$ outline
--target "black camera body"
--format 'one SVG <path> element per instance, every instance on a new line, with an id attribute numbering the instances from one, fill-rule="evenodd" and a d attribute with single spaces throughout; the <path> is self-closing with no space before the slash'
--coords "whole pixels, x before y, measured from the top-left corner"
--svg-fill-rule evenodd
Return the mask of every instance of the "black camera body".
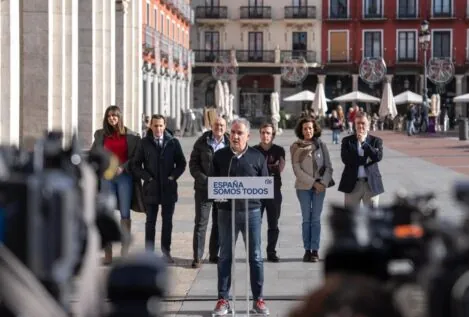
<path id="1" fill-rule="evenodd" d="M 0 287 L 0 313 L 1 317 L 33 316 L 44 317 L 73 315 L 77 317 L 162 316 L 159 305 L 148 305 L 149 301 L 158 304 L 167 290 L 167 275 L 164 262 L 159 256 L 152 254 L 130 256 L 119 261 L 111 269 L 105 282 L 102 278 L 102 271 L 99 267 L 100 256 L 99 252 L 106 244 L 128 239 L 115 219 L 116 199 L 112 194 L 99 191 L 98 183 L 101 178 L 112 179 L 118 166 L 117 159 L 101 147 L 85 154 L 77 148 L 77 141 L 74 137 L 69 147 L 65 147 L 61 132 L 51 132 L 36 143 L 33 153 L 9 146 L 0 146 L 0 280 L 10 282 L 2 284 L 11 287 Z M 79 303 L 72 306 L 72 297 Z M 102 287 L 103 281 L 108 286 Z"/>

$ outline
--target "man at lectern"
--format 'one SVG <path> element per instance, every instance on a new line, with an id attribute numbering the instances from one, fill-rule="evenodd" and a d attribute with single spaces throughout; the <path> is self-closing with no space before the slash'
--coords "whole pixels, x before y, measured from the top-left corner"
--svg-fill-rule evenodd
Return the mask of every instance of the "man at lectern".
<path id="1" fill-rule="evenodd" d="M 230 147 L 226 147 L 214 153 L 210 176 L 219 177 L 242 177 L 269 176 L 266 160 L 262 153 L 248 145 L 250 129 L 250 122 L 243 117 L 232 121 L 230 136 Z M 220 316 L 228 314 L 230 307 L 228 299 L 231 281 L 232 249 L 232 224 L 231 201 L 217 202 L 219 211 L 218 220 L 220 251 L 218 265 L 218 300 L 213 314 Z M 269 311 L 263 300 L 263 285 L 264 279 L 263 260 L 261 248 L 261 199 L 250 199 L 248 203 L 249 255 L 251 289 L 254 301 L 253 309 L 256 313 L 268 315 Z M 245 241 L 246 216 L 245 204 L 243 200 L 235 201 L 235 237 L 241 232 Z"/>

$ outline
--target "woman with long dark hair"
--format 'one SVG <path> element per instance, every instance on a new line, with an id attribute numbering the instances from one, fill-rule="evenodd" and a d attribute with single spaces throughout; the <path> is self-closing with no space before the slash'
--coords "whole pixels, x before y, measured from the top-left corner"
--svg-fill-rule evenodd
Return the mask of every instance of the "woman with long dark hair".
<path id="1" fill-rule="evenodd" d="M 116 196 L 118 203 L 121 219 L 121 227 L 130 232 L 131 228 L 131 222 L 130 211 L 132 199 L 133 185 L 133 179 L 130 169 L 131 165 L 130 162 L 134 155 L 140 139 L 138 134 L 124 126 L 121 111 L 118 106 L 111 106 L 106 109 L 103 121 L 103 128 L 94 132 L 94 141 L 91 150 L 97 147 L 103 147 L 114 154 L 119 160 L 119 166 L 114 179 L 110 180 L 101 179 L 100 183 L 102 191 L 111 192 Z M 112 261 L 112 245 L 105 246 L 105 257 L 102 264 L 110 264 Z M 129 244 L 122 244 L 121 255 L 127 255 Z"/>

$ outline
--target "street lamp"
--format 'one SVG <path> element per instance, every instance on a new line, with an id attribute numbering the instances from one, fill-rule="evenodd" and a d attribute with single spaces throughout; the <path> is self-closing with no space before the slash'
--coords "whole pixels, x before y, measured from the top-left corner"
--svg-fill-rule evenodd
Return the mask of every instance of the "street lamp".
<path id="1" fill-rule="evenodd" d="M 427 78 L 427 51 L 430 47 L 431 35 L 431 33 L 429 29 L 429 24 L 427 20 L 423 21 L 420 27 L 419 38 L 419 42 L 424 53 L 424 90 L 423 103 L 425 107 L 428 107 L 428 99 Z"/>

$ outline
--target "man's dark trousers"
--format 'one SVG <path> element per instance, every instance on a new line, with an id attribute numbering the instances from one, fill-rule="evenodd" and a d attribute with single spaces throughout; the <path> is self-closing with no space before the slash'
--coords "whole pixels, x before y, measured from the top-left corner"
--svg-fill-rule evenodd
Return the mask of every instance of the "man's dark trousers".
<path id="1" fill-rule="evenodd" d="M 216 206 L 213 202 L 208 200 L 206 192 L 195 190 L 195 223 L 193 237 L 193 250 L 194 260 L 198 260 L 202 259 L 204 251 L 206 234 L 210 213 L 212 211 L 212 225 L 209 243 L 209 259 L 215 259 L 218 255 L 219 248 L 218 229 L 218 211 Z"/>
<path id="2" fill-rule="evenodd" d="M 170 204 L 160 205 L 154 204 L 146 204 L 146 212 L 147 214 L 145 228 L 145 246 L 147 250 L 153 251 L 155 248 L 156 220 L 157 220 L 158 208 L 161 206 L 162 223 L 161 240 L 161 249 L 164 254 L 170 254 L 171 248 L 171 240 L 173 224 L 172 221 L 175 208 L 175 203 Z"/>
<path id="3" fill-rule="evenodd" d="M 267 199 L 262 201 L 261 214 L 262 218 L 265 210 L 266 210 L 267 216 L 267 222 L 268 226 L 267 235 L 267 255 L 276 255 L 276 247 L 278 240 L 279 236 L 279 232 L 278 224 L 281 211 L 282 198 L 281 187 L 274 187 L 274 199 Z"/>

